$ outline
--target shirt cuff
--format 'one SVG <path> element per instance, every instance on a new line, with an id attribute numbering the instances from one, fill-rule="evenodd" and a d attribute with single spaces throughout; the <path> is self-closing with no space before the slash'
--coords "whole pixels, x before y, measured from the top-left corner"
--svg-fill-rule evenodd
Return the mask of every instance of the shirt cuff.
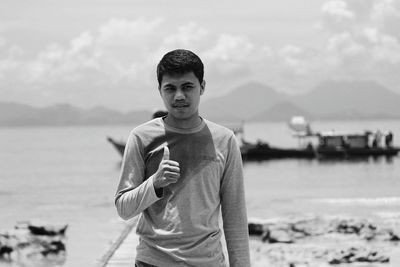
<path id="1" fill-rule="evenodd" d="M 153 181 L 154 177 L 155 176 L 151 176 L 147 181 L 147 186 L 146 184 L 147 190 L 149 190 L 151 193 L 152 197 L 156 199 L 157 200 L 161 199 L 162 197 L 163 199 L 164 191 L 162 188 L 162 193 L 161 197 L 158 197 L 156 193 Z"/>

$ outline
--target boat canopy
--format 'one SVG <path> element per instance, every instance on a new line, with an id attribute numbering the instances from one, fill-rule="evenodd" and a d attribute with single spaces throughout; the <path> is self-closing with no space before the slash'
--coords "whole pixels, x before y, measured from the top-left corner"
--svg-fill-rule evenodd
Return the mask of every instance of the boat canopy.
<path id="1" fill-rule="evenodd" d="M 350 133 L 352 134 L 339 133 L 332 131 L 330 132 L 326 132 L 318 133 L 319 141 L 320 146 L 329 147 L 336 147 L 359 148 L 363 148 L 368 147 L 369 136 L 370 134 L 369 132 L 359 133 L 361 134 Z"/>
<path id="2" fill-rule="evenodd" d="M 291 129 L 296 132 L 296 135 L 308 135 L 312 133 L 310 125 L 303 116 L 293 116 L 289 122 L 288 124 L 289 124 L 290 129 Z"/>

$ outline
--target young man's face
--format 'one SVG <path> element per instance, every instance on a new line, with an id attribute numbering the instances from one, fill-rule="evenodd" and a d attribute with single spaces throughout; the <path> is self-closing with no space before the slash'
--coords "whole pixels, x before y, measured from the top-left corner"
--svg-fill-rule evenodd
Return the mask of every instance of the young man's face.
<path id="1" fill-rule="evenodd" d="M 171 75 L 165 74 L 162 78 L 160 86 L 160 93 L 165 105 L 168 112 L 174 120 L 183 120 L 187 121 L 191 119 L 197 120 L 198 114 L 198 108 L 200 100 L 200 96 L 203 94 L 205 85 L 204 81 L 200 84 L 198 79 L 193 72 L 189 72 L 184 74 Z"/>

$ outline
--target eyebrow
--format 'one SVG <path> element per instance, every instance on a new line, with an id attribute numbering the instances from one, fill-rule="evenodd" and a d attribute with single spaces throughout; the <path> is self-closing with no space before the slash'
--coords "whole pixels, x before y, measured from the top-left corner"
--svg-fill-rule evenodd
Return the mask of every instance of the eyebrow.
<path id="1" fill-rule="evenodd" d="M 168 83 L 161 86 L 165 88 L 166 87 L 175 87 L 175 85 Z"/>
<path id="2" fill-rule="evenodd" d="M 184 83 L 180 86 L 190 85 L 194 85 L 194 83 L 189 81 Z"/>
<path id="3" fill-rule="evenodd" d="M 193 82 L 189 81 L 183 83 L 179 86 L 185 86 L 189 85 L 193 86 L 194 84 Z M 176 87 L 176 85 L 169 83 L 162 85 L 163 88 L 172 87 Z"/>

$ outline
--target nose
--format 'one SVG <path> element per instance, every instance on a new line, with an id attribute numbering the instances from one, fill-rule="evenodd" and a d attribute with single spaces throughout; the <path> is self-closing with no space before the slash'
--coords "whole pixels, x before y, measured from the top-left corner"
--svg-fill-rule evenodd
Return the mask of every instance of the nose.
<path id="1" fill-rule="evenodd" d="M 177 90 L 175 94 L 174 100 L 184 100 L 185 98 L 184 92 L 181 90 Z"/>

